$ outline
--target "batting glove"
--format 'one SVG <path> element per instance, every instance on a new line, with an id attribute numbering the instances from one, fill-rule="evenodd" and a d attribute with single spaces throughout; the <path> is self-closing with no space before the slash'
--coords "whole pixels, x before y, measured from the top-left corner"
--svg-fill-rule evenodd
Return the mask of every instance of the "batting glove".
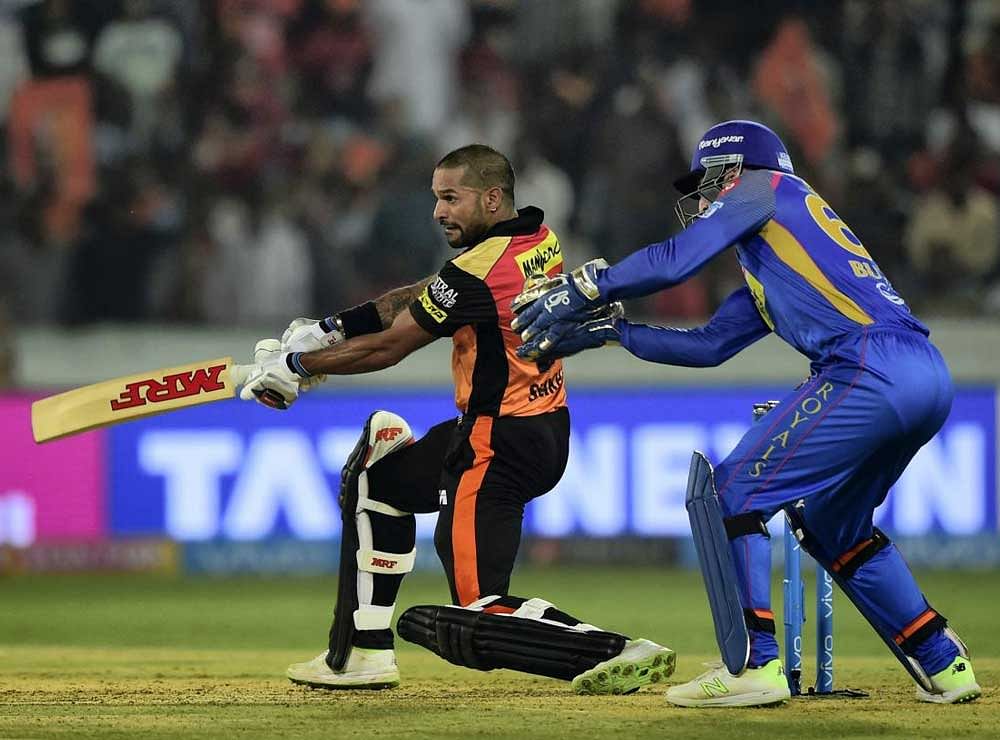
<path id="1" fill-rule="evenodd" d="M 334 317 L 320 320 L 301 317 L 293 320 L 280 338 L 283 350 L 291 352 L 307 352 L 324 349 L 346 339 L 343 330 L 338 324 L 338 320 Z"/>
<path id="2" fill-rule="evenodd" d="M 598 273 L 609 266 L 604 259 L 597 259 L 586 263 L 567 275 L 563 273 L 528 288 L 515 298 L 511 308 L 516 315 L 511 324 L 513 330 L 520 333 L 522 341 L 527 343 L 560 321 L 577 321 L 585 319 L 590 312 L 601 303 L 596 281 Z"/>
<path id="3" fill-rule="evenodd" d="M 345 340 L 345 335 L 337 317 L 331 317 L 320 320 L 301 317 L 293 320 L 283 334 L 281 340 L 282 350 L 289 352 L 308 352 L 323 349 Z M 326 380 L 326 375 L 318 374 L 304 379 L 300 384 L 300 390 L 307 391 L 319 385 Z"/>
<path id="4" fill-rule="evenodd" d="M 624 310 L 621 302 L 615 302 L 592 313 L 582 321 L 559 321 L 517 348 L 518 357 L 536 361 L 549 361 L 573 355 L 582 351 L 620 342 L 620 323 L 624 317 Z"/>
<path id="5" fill-rule="evenodd" d="M 265 339 L 256 343 L 254 354 L 254 364 L 240 393 L 241 400 L 254 400 L 268 407 L 283 410 L 288 409 L 298 396 L 301 382 L 308 376 L 304 370 L 298 371 L 293 369 L 293 364 L 290 360 L 292 353 L 282 351 L 281 342 L 275 339 Z"/>

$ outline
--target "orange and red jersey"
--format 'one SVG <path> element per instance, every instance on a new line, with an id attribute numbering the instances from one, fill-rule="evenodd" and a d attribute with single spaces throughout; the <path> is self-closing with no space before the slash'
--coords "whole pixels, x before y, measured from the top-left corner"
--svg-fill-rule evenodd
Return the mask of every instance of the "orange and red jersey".
<path id="1" fill-rule="evenodd" d="M 542 223 L 544 215 L 540 209 L 530 206 L 519 210 L 516 218 L 496 224 L 480 242 L 447 262 L 410 308 L 415 321 L 427 331 L 437 336 L 451 336 L 453 340 L 452 369 L 457 407 L 464 414 L 499 416 L 530 416 L 552 411 L 566 405 L 562 363 L 558 360 L 542 371 L 536 363 L 523 360 L 514 352 L 522 340 L 509 328 L 512 318 L 511 303 L 522 290 L 527 276 L 543 273 L 551 277 L 563 269 L 562 253 L 557 236 Z"/>

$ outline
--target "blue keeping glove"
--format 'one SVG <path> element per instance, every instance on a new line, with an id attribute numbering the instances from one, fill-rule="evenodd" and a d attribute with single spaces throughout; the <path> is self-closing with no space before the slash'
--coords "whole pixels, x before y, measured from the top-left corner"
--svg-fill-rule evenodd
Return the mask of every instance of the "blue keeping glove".
<path id="1" fill-rule="evenodd" d="M 539 361 L 549 361 L 573 355 L 584 350 L 597 348 L 607 344 L 620 342 L 620 322 L 625 317 L 622 303 L 616 302 L 591 313 L 582 321 L 559 321 L 517 348 L 517 355 L 524 359 Z"/>
<path id="2" fill-rule="evenodd" d="M 522 341 L 527 343 L 560 321 L 580 321 L 586 319 L 601 302 L 596 280 L 599 272 L 609 266 L 604 259 L 596 259 L 582 265 L 569 274 L 562 273 L 528 287 L 514 299 L 512 306 L 515 317 L 510 327 L 520 334 Z"/>

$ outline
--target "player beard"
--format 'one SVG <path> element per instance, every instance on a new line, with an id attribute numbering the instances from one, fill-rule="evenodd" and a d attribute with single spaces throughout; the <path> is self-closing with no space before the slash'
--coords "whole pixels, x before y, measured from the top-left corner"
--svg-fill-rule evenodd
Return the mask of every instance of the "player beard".
<path id="1" fill-rule="evenodd" d="M 464 249 L 473 246 L 481 241 L 483 235 L 491 228 L 485 221 L 485 212 L 482 208 L 475 214 L 476 218 L 467 228 L 453 222 L 445 222 L 440 225 L 446 228 L 445 237 L 450 247 L 454 249 Z M 455 231 L 450 231 L 445 227 L 450 227 Z"/>

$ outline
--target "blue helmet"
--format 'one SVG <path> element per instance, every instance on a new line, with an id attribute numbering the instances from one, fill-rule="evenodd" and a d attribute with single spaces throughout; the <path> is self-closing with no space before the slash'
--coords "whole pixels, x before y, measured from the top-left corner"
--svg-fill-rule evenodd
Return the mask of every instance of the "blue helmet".
<path id="1" fill-rule="evenodd" d="M 698 203 L 702 197 L 710 202 L 717 197 L 725 181 L 739 174 L 745 168 L 759 168 L 794 172 L 790 156 L 780 138 L 769 128 L 759 123 L 746 120 L 732 120 L 713 125 L 701 138 L 693 154 L 690 172 L 675 181 L 674 185 L 683 197 L 678 202 L 677 213 L 685 226 L 699 211 Z"/>

